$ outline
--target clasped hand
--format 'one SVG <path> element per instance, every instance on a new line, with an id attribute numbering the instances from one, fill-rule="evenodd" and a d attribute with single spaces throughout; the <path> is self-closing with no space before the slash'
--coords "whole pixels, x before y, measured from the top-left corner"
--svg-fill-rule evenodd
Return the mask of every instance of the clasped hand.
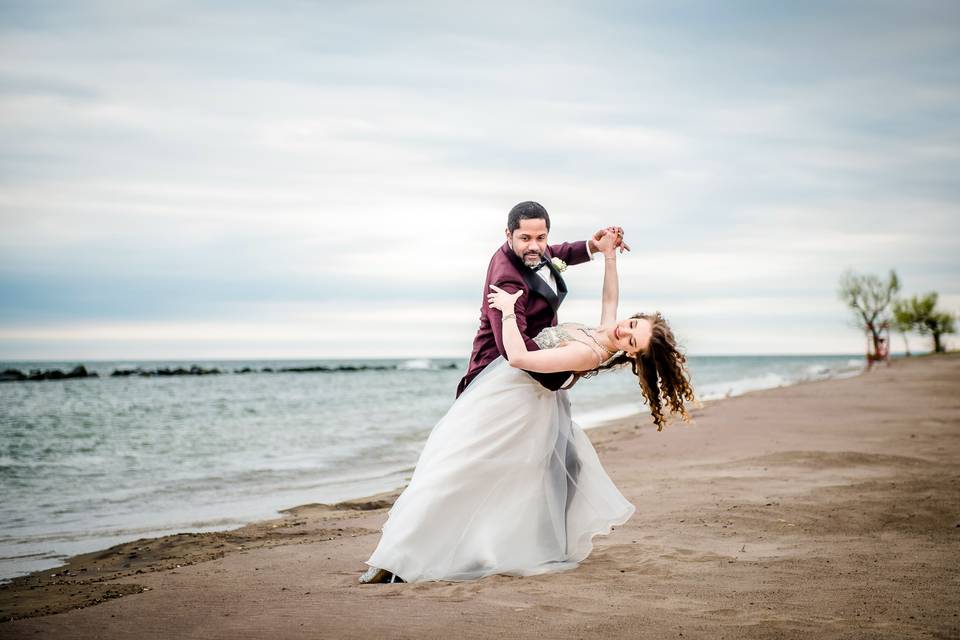
<path id="1" fill-rule="evenodd" d="M 491 308 L 499 309 L 505 314 L 513 311 L 516 301 L 523 293 L 522 288 L 512 295 L 495 285 L 491 284 L 490 287 L 494 291 L 487 294 L 488 304 Z"/>
<path id="2" fill-rule="evenodd" d="M 616 226 L 611 226 L 597 231 L 592 238 L 594 244 L 598 250 L 606 255 L 615 255 L 615 251 L 619 248 L 621 254 L 626 251 L 630 251 L 630 247 L 623 239 L 624 233 L 622 227 Z"/>

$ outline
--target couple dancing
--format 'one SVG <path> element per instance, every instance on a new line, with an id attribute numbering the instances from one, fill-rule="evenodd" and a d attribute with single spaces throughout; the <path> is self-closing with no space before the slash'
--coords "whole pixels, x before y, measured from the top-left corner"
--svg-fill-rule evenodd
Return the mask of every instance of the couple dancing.
<path id="1" fill-rule="evenodd" d="M 505 244 L 492 257 L 487 275 L 480 324 L 466 376 L 460 381 L 455 402 L 430 432 L 409 483 L 388 512 L 379 544 L 365 564 L 371 565 L 359 582 L 466 581 L 494 574 L 526 576 L 575 568 L 593 549 L 592 537 L 627 521 L 636 509 L 609 479 L 585 433 L 572 421 L 567 388 L 580 378 L 629 363 L 659 431 L 665 422 L 664 409 L 688 419 L 683 400 L 694 400 L 682 353 L 678 350 L 671 330 L 660 314 L 639 314 L 617 321 L 618 296 L 617 251 L 629 250 L 618 226 L 600 230 L 589 240 L 548 246 L 549 216 L 540 203 L 522 202 L 508 214 Z M 586 262 L 599 252 L 605 261 L 600 324 L 594 328 L 572 323 L 557 324 L 557 309 L 568 291 L 560 273 L 567 265 Z"/>

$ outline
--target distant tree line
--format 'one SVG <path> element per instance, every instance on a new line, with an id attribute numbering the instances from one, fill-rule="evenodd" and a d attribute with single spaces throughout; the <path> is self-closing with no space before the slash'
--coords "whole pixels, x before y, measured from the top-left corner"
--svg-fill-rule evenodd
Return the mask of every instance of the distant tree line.
<path id="1" fill-rule="evenodd" d="M 847 270 L 841 275 L 838 296 L 854 313 L 857 326 L 867 332 L 872 343 L 874 357 L 890 347 L 884 344 L 883 331 L 891 328 L 903 334 L 907 356 L 909 351 L 906 334 L 912 331 L 931 338 L 933 342 L 933 351 L 937 353 L 945 351 L 941 336 L 956 332 L 955 315 L 937 308 L 938 292 L 931 292 L 921 296 L 914 295 L 910 298 L 896 298 L 901 286 L 897 273 L 892 269 L 886 279 L 870 274 L 859 274 L 852 270 Z M 868 349 L 868 360 L 872 356 Z"/>

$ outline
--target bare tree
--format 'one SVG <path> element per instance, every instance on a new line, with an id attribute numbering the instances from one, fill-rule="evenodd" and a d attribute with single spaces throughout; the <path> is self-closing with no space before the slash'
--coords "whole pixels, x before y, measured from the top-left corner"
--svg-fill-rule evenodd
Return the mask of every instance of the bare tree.
<path id="1" fill-rule="evenodd" d="M 838 291 L 839 298 L 853 310 L 858 326 L 870 333 L 875 355 L 881 353 L 881 333 L 883 326 L 891 323 L 890 308 L 894 295 L 900 290 L 900 283 L 895 271 L 891 270 L 888 279 L 884 281 L 872 274 L 861 275 L 849 268 L 842 274 Z"/>

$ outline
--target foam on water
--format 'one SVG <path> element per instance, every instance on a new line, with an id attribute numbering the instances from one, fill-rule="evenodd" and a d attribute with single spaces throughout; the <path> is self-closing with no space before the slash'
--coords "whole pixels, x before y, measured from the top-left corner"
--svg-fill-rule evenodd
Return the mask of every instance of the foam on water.
<path id="1" fill-rule="evenodd" d="M 631 416 L 646 411 L 645 405 L 623 403 L 590 410 L 578 410 L 573 406 L 573 418 L 580 427 L 584 429 L 588 429 L 597 427 L 607 422 Z"/>
<path id="2" fill-rule="evenodd" d="M 768 389 L 782 386 L 787 383 L 784 377 L 775 373 L 768 373 L 758 376 L 748 377 L 721 383 L 708 384 L 700 388 L 699 393 L 700 400 L 712 400 L 724 397 L 730 397 L 740 395 L 749 391 Z"/>
<path id="3" fill-rule="evenodd" d="M 396 367 L 400 370 L 429 370 L 435 368 L 435 366 L 429 359 L 415 359 L 413 360 L 408 360 L 401 363 Z"/>

